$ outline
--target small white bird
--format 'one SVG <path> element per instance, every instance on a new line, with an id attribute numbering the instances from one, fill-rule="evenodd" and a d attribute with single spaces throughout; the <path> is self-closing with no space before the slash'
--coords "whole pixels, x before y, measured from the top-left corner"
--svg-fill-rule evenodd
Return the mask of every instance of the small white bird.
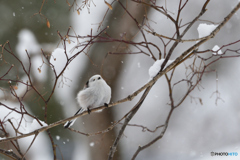
<path id="1" fill-rule="evenodd" d="M 76 115 L 81 113 L 86 110 L 87 110 L 90 115 L 90 109 L 98 107 L 104 105 L 108 106 L 109 103 L 111 98 L 111 89 L 107 83 L 105 81 L 100 75 L 94 75 L 87 81 L 83 89 L 83 90 L 80 91 L 77 96 L 77 100 L 80 106 L 80 109 L 74 114 Z M 64 124 L 64 128 L 68 128 L 71 126 L 72 126 L 76 119 L 69 121 Z"/>

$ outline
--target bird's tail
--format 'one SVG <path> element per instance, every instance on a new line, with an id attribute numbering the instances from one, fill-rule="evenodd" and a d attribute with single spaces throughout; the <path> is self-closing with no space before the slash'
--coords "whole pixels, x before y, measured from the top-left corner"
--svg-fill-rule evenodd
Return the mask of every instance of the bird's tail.
<path id="1" fill-rule="evenodd" d="M 77 119 L 73 119 L 73 120 L 68 121 L 64 124 L 64 128 L 68 128 L 72 126 L 76 120 Z M 81 108 L 74 114 L 74 116 L 83 112 L 84 110 L 85 109 Z"/>

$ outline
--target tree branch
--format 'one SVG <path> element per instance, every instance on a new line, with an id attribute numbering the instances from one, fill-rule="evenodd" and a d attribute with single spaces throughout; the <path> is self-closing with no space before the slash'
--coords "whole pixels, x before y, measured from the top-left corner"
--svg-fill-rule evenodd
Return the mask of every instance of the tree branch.
<path id="1" fill-rule="evenodd" d="M 146 97 L 151 89 L 153 85 L 147 88 L 138 102 L 133 108 L 130 114 L 126 117 L 124 122 L 113 144 L 110 149 L 108 160 L 112 160 L 118 144 L 126 127 L 129 122 L 133 117 L 141 106 Z"/>

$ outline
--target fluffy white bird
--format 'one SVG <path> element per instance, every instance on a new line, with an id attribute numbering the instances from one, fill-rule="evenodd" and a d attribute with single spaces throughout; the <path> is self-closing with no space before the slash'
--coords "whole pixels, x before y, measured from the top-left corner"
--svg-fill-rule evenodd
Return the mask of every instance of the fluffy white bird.
<path id="1" fill-rule="evenodd" d="M 74 114 L 76 115 L 81 113 L 86 110 L 87 110 L 90 115 L 90 109 L 98 107 L 104 105 L 108 106 L 109 103 L 111 98 L 111 89 L 107 83 L 105 81 L 100 75 L 94 75 L 87 81 L 83 89 L 83 90 L 80 91 L 77 96 L 77 100 L 80 106 L 80 109 Z M 76 119 L 75 119 L 65 123 L 64 126 L 66 128 L 70 128 L 68 127 L 72 126 Z"/>

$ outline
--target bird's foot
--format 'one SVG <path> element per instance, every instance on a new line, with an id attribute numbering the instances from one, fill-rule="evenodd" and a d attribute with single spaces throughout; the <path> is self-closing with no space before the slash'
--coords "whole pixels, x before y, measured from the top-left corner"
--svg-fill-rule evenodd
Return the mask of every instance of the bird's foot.
<path id="1" fill-rule="evenodd" d="M 92 113 L 91 112 L 91 111 L 88 107 L 87 110 L 88 114 Z"/>
<path id="2" fill-rule="evenodd" d="M 107 108 L 110 106 L 106 103 L 103 104 L 107 107 L 105 108 Z"/>

